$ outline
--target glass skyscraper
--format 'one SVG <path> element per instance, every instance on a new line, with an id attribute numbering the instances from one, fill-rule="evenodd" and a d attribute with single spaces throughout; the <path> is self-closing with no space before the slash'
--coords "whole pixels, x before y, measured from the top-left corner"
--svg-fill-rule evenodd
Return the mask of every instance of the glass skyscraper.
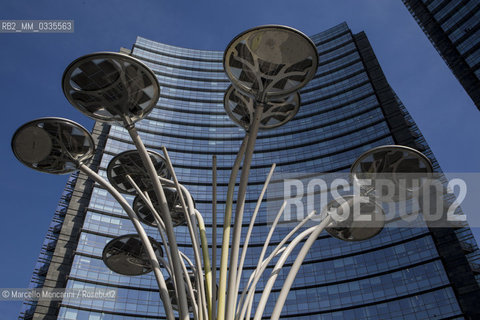
<path id="1" fill-rule="evenodd" d="M 479 250 L 468 228 L 450 229 L 386 228 L 377 236 L 361 243 L 342 242 L 323 233 L 310 252 L 295 281 L 282 313 L 282 318 L 301 319 L 472 319 L 479 317 L 477 305 L 480 300 L 478 257 Z M 294 119 L 282 127 L 260 132 L 254 154 L 245 209 L 245 230 L 271 163 L 276 162 L 278 172 L 345 172 L 359 155 L 375 146 L 397 144 L 413 147 L 421 151 L 431 159 L 437 172 L 439 166 L 411 117 L 389 85 L 364 33 L 353 34 L 347 24 L 343 23 L 311 37 L 318 49 L 320 63 L 315 78 L 301 90 L 302 106 Z M 194 50 L 167 45 L 138 37 L 130 54 L 146 63 L 155 72 L 161 87 L 161 96 L 156 107 L 147 118 L 137 123 L 137 128 L 148 149 L 160 152 L 163 145 L 167 147 L 181 183 L 188 188 L 205 220 L 209 238 L 212 230 L 211 204 L 212 154 L 218 155 L 218 221 L 222 222 L 228 179 L 230 170 L 244 134 L 243 130 L 232 123 L 223 109 L 223 96 L 230 82 L 224 73 L 222 62 L 223 52 Z M 114 274 L 101 261 L 102 249 L 114 237 L 134 232 L 133 226 L 122 209 L 106 191 L 80 173 L 73 176 L 57 213 L 32 280 L 32 286 L 79 288 L 115 288 L 117 293 L 116 301 L 68 299 L 25 304 L 20 318 L 99 320 L 165 319 L 153 274 L 131 277 Z M 118 153 L 134 148 L 125 129 L 96 122 L 93 131 L 97 144 L 97 152 L 91 166 L 103 176 L 110 160 Z M 269 228 L 265 205 L 259 213 L 245 264 L 242 288 L 255 266 Z M 188 255 L 192 255 L 187 228 L 179 225 L 176 230 L 179 248 Z M 282 282 L 277 280 L 264 315 L 270 315 Z M 272 246 L 278 244 L 287 231 L 283 230 L 272 237 Z M 150 236 L 160 239 L 155 228 L 144 226 Z M 285 267 L 278 278 L 285 279 L 289 268 Z M 261 293 L 266 277 L 256 290 Z M 290 267 L 294 260 L 290 257 L 285 265 Z M 221 242 L 222 233 L 219 229 L 217 243 Z M 126 195 L 130 202 L 134 197 Z"/>
<path id="2" fill-rule="evenodd" d="M 402 0 L 408 9 L 439 53 L 457 78 L 478 108 L 480 109 L 480 0 Z"/>

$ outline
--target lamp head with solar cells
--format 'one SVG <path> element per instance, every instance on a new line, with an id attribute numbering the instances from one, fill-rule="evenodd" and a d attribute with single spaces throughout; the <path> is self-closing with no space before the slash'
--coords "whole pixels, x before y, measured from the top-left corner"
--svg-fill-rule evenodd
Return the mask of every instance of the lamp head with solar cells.
<path id="1" fill-rule="evenodd" d="M 104 248 L 102 255 L 102 259 L 107 267 L 116 273 L 129 276 L 143 275 L 152 271 L 151 263 L 147 253 L 138 234 L 127 234 L 115 238 L 108 242 Z M 148 237 L 155 253 L 159 257 L 163 257 L 163 251 L 159 243 L 151 237 Z"/>
<path id="2" fill-rule="evenodd" d="M 133 187 L 128 180 L 126 176 L 130 176 L 143 192 L 152 189 L 152 182 L 137 150 L 129 150 L 121 153 L 112 158 L 109 163 L 107 169 L 107 176 L 110 183 L 120 192 L 128 194 L 135 195 L 137 190 Z M 171 175 L 168 170 L 165 158 L 157 153 L 149 150 L 148 154 L 156 171 L 157 175 L 163 178 L 170 179 Z"/>
<path id="3" fill-rule="evenodd" d="M 377 198 L 383 201 L 393 201 L 406 200 L 412 197 L 415 192 L 419 190 L 424 182 L 433 172 L 433 167 L 431 161 L 422 153 L 410 147 L 398 145 L 386 145 L 373 148 L 362 154 L 357 159 L 352 165 L 350 170 L 353 182 L 357 184 L 359 180 L 372 180 L 372 187 L 369 187 L 370 190 L 363 190 L 362 193 L 370 193 L 374 191 Z M 382 189 L 376 187 L 376 182 L 382 180 L 389 182 L 394 188 L 394 195 L 390 194 Z"/>
<path id="4" fill-rule="evenodd" d="M 289 27 L 278 25 L 266 25 L 250 29 L 236 36 L 228 45 L 224 54 L 223 63 L 226 74 L 236 88 L 260 102 L 266 102 L 271 99 L 290 95 L 307 84 L 314 77 L 318 64 L 318 54 L 315 45 L 312 40 L 298 30 Z"/>
<path id="5" fill-rule="evenodd" d="M 36 119 L 29 122 L 20 127 L 13 135 L 11 144 L 14 154 L 19 161 L 30 168 L 40 171 L 53 174 L 67 174 L 77 170 L 79 163 L 86 163 L 94 156 L 95 145 L 92 137 L 88 131 L 81 125 L 73 121 L 66 119 L 54 117 Z"/>
<path id="6" fill-rule="evenodd" d="M 166 197 L 173 225 L 175 227 L 182 225 L 186 225 L 186 221 L 183 208 L 181 203 L 177 189 L 168 187 L 164 187 L 163 189 Z M 142 222 L 153 227 L 158 227 L 156 222 L 153 214 L 147 205 L 138 194 L 133 201 L 133 208 Z M 149 198 L 157 212 L 161 216 L 163 216 L 163 212 L 162 212 L 155 194 L 153 190 L 149 190 L 147 193 Z"/>
<path id="7" fill-rule="evenodd" d="M 151 111 L 158 101 L 160 90 L 158 82 L 153 72 L 142 62 L 130 56 L 121 53 L 107 52 L 101 52 L 85 55 L 75 60 L 65 70 L 62 81 L 63 92 L 70 103 L 76 108 L 89 117 L 102 122 L 115 122 L 130 125 L 142 119 Z"/>

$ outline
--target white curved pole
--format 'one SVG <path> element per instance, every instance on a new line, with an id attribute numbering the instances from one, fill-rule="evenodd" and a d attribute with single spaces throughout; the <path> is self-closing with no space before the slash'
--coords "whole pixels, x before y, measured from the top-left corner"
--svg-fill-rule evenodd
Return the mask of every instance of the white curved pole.
<path id="1" fill-rule="evenodd" d="M 290 250 L 290 252 L 284 253 L 275 266 L 271 274 L 270 282 L 274 283 L 277 276 L 276 269 L 280 270 L 284 262 L 282 264 L 281 261 L 283 256 L 285 260 L 294 248 L 295 248 L 296 244 L 292 245 L 292 243 L 301 241 L 304 237 L 302 234 L 298 235 L 287 248 L 283 247 L 293 235 L 309 221 L 317 212 L 314 210 L 290 231 L 275 248 L 268 258 L 263 261 L 260 268 L 255 270 L 250 279 L 246 289 L 242 293 L 242 300 L 246 293 L 246 290 L 252 282 L 248 295 L 244 303 L 238 305 L 243 309 L 238 319 L 243 319 L 248 307 L 247 319 L 250 319 L 250 314 L 256 286 L 266 268 L 273 258 L 281 252 L 281 251 Z M 264 293 L 268 300 L 268 298 L 271 288 L 269 290 L 268 285 L 264 289 Z M 315 227 L 308 229 L 309 230 L 313 231 Z"/>
<path id="2" fill-rule="evenodd" d="M 147 252 L 150 259 L 151 265 L 159 287 L 160 296 L 164 305 L 165 310 L 168 320 L 175 320 L 171 303 L 166 284 L 160 269 L 160 265 L 146 233 L 140 223 L 136 214 L 122 195 L 98 174 L 82 163 L 78 163 L 78 169 L 87 175 L 99 184 L 108 190 L 126 212 L 133 224 Z"/>
<path id="3" fill-rule="evenodd" d="M 211 299 L 211 293 L 208 292 L 208 284 L 207 287 L 207 292 L 205 292 L 205 286 L 203 274 L 204 273 L 204 269 L 201 264 L 197 268 L 197 274 L 201 274 L 201 277 L 197 275 L 196 279 L 198 279 L 198 285 L 200 296 L 199 298 L 201 302 L 202 310 L 204 318 L 207 319 L 210 314 L 211 310 L 210 297 Z M 206 244 L 207 255 L 207 259 L 205 259 L 205 251 L 203 250 L 205 246 L 206 236 L 205 228 L 202 216 L 196 209 L 192 209 L 195 214 L 191 217 L 197 217 L 197 224 L 200 231 L 201 236 L 202 240 L 202 249 L 204 256 L 204 265 L 205 261 L 209 261 L 208 254 L 208 244 Z M 205 263 L 209 266 L 209 262 Z"/>
<path id="4" fill-rule="evenodd" d="M 153 206 L 153 205 L 148 197 L 148 194 L 141 192 L 140 195 L 142 199 L 147 205 L 154 215 L 154 216 L 159 227 L 160 234 L 163 235 L 164 224 Z M 207 318 L 205 307 L 206 309 L 205 303 L 202 303 L 202 299 L 198 296 L 198 305 L 196 303 L 195 304 L 197 314 L 193 316 L 199 319 L 205 319 Z M 190 194 L 186 188 L 180 185 L 183 191 L 187 196 L 188 208 L 193 207 L 193 201 Z M 192 262 L 183 252 L 179 251 L 179 252 L 183 259 L 185 259 L 196 273 L 198 269 Z M 127 179 L 138 192 L 140 192 L 138 187 L 131 177 L 127 175 Z M 167 186 L 171 186 L 172 181 L 162 178 L 159 179 Z M 192 288 L 190 278 L 187 276 L 185 279 L 187 286 L 189 290 Z M 200 287 L 199 278 L 197 275 L 195 278 L 197 282 L 197 287 Z M 199 304 L 204 312 L 202 313 L 198 313 L 198 308 Z M 182 260 L 182 268 L 184 272 L 187 270 Z M 197 290 L 198 295 L 202 294 L 200 290 Z M 196 302 L 195 301 L 196 297 L 192 297 L 192 301 Z M 188 272 L 184 274 L 188 274 Z M 203 300 L 205 300 L 204 296 Z"/>
<path id="5" fill-rule="evenodd" d="M 157 228 L 159 232 L 165 247 L 168 247 L 168 242 L 164 230 L 165 229 L 164 224 L 160 216 L 154 207 L 151 201 L 148 196 L 148 193 L 142 191 L 131 177 L 130 175 L 126 175 L 127 180 L 135 189 L 137 193 L 147 206 L 151 212 L 154 217 L 155 221 L 157 224 Z M 167 256 L 168 264 L 171 270 L 173 269 L 173 265 L 171 259 L 170 251 L 166 248 L 165 252 Z"/>
<path id="6" fill-rule="evenodd" d="M 304 244 L 295 261 L 291 268 L 289 273 L 283 285 L 272 314 L 270 319 L 273 320 L 279 319 L 282 310 L 288 294 L 296 276 L 308 252 L 322 231 L 331 223 L 332 219 L 331 215 L 327 215 L 324 219 L 315 229 Z"/>
<path id="7" fill-rule="evenodd" d="M 238 310 L 235 319 L 245 319 L 245 312 L 247 313 L 246 317 L 250 320 L 251 311 L 253 304 L 254 297 L 256 285 L 261 277 L 259 276 L 257 277 L 255 272 L 258 270 L 255 270 L 251 275 L 248 282 L 254 281 L 252 289 L 248 292 L 248 296 L 246 297 L 246 301 L 242 301 L 245 297 L 244 295 L 242 298 L 241 303 L 239 303 Z M 263 272 L 266 268 L 270 261 L 265 260 L 261 265 L 262 270 L 261 275 Z M 282 247 L 277 253 L 277 255 L 280 254 L 286 250 L 286 247 Z"/>
<path id="8" fill-rule="evenodd" d="M 143 193 L 142 191 L 135 182 L 128 174 L 126 177 L 129 182 L 136 190 L 139 195 L 142 199 L 147 205 L 151 211 L 157 223 L 157 226 L 163 241 L 167 244 L 164 234 L 164 224 L 156 210 L 148 197 L 148 193 Z M 203 320 L 206 314 L 200 313 L 199 315 L 198 310 L 194 310 L 194 315 L 195 319 Z M 192 287 L 190 278 L 187 276 L 185 278 L 188 290 Z M 185 265 L 181 259 L 181 265 L 184 272 L 187 271 L 185 274 L 188 275 L 188 272 Z M 191 262 L 186 255 L 179 251 L 180 255 L 185 259 L 191 264 Z M 171 268 L 174 268 L 171 264 L 171 257 L 169 254 L 169 250 L 165 250 L 170 260 L 169 261 Z M 202 301 L 199 297 L 199 303 L 202 309 L 206 307 L 203 303 L 202 305 Z M 197 287 L 200 287 L 198 281 L 198 277 L 195 277 L 197 283 Z M 171 272 L 169 272 L 170 276 L 174 279 Z M 192 297 L 192 301 L 195 301 L 195 297 Z M 194 268 L 192 264 L 193 269 L 197 271 L 197 268 Z M 198 307 L 195 303 L 195 308 L 199 308 Z M 201 292 L 199 289 L 199 295 Z M 176 291 L 175 293 L 178 299 Z"/>
<path id="9" fill-rule="evenodd" d="M 265 254 L 269 244 L 274 231 L 283 212 L 287 203 L 288 202 L 284 201 L 275 218 L 270 229 L 264 244 L 260 255 L 258 260 L 256 269 L 255 270 L 259 270 L 262 264 L 263 260 Z M 238 309 L 240 309 L 240 307 L 241 299 L 239 303 Z M 255 274 L 255 271 L 254 272 L 253 274 Z M 247 286 L 248 288 L 248 283 Z"/>
<path id="10" fill-rule="evenodd" d="M 284 201 L 273 222 L 266 239 L 257 263 L 257 268 L 259 268 L 264 257 L 269 244 L 274 231 L 276 227 L 281 216 L 282 215 L 288 201 Z"/>
<path id="11" fill-rule="evenodd" d="M 224 320 L 225 316 L 226 288 L 227 282 L 227 273 L 230 238 L 233 199 L 235 184 L 239 169 L 247 143 L 249 139 L 248 131 L 244 137 L 231 170 L 227 191 L 223 228 L 222 243 L 220 266 L 220 270 L 218 294 L 217 320 Z"/>
<path id="12" fill-rule="evenodd" d="M 198 298 L 199 303 L 201 303 L 201 301 L 199 297 L 195 297 L 195 295 L 193 287 L 190 278 L 188 274 L 188 270 L 183 262 L 182 265 L 183 271 L 186 276 L 185 280 L 188 290 L 189 295 L 191 299 L 194 318 L 195 319 L 202 320 L 202 315 L 198 311 L 197 298 Z M 195 268 L 190 259 L 184 253 L 180 252 L 181 257 L 187 261 L 187 262 L 194 271 L 196 269 Z"/>
<path id="13" fill-rule="evenodd" d="M 212 282 L 211 286 L 212 290 L 212 310 L 210 316 L 210 320 L 216 319 L 216 311 L 217 289 L 216 291 L 217 283 L 217 278 L 216 280 L 217 272 L 217 193 L 217 159 L 215 154 L 212 157 L 212 256 L 211 263 L 212 277 Z"/>
<path id="14" fill-rule="evenodd" d="M 168 261 L 167 261 L 162 257 L 157 257 L 157 258 L 159 262 L 159 263 L 163 264 L 163 265 L 165 268 L 170 277 L 172 276 L 172 272 L 169 266 Z"/>
<path id="15" fill-rule="evenodd" d="M 167 150 L 165 146 L 162 146 L 162 150 L 166 159 L 167 165 L 170 171 L 181 202 L 191 239 L 195 259 L 197 266 L 197 278 L 199 282 L 199 290 L 203 298 L 201 298 L 206 300 L 207 314 L 211 314 L 212 307 L 211 304 L 211 274 L 210 263 L 208 255 L 208 243 L 207 246 L 207 259 L 205 259 L 205 251 L 204 254 L 204 267 L 203 269 L 199 250 L 197 229 L 194 228 L 191 218 L 195 216 L 195 212 L 192 198 L 188 190 L 183 186 L 179 184 L 175 171 Z M 204 278 L 203 270 L 204 270 L 207 281 L 206 285 L 207 287 L 207 297 L 205 297 Z M 187 196 L 188 208 L 185 201 L 184 192 Z"/>
<path id="16" fill-rule="evenodd" d="M 281 252 L 286 249 L 284 246 L 292 236 L 310 220 L 316 213 L 315 209 L 308 215 L 287 234 L 282 240 L 274 249 L 267 259 L 262 262 L 260 268 L 256 268 L 251 275 L 247 284 L 242 293 L 240 301 L 238 306 L 239 310 L 237 314 L 237 319 L 242 319 L 245 315 L 245 311 L 243 310 L 244 304 L 248 303 L 250 296 L 253 300 L 253 293 L 255 292 L 256 286 L 261 277 L 263 273 L 266 269 L 271 260 Z M 252 295 L 248 295 L 247 302 L 244 301 L 248 290 L 250 290 L 249 293 L 252 292 Z M 241 316 L 239 316 L 240 310 L 241 308 L 242 310 Z M 250 286 L 251 285 L 251 289 L 248 289 Z M 250 315 L 250 308 L 249 313 Z"/>
<path id="17" fill-rule="evenodd" d="M 300 233 L 297 237 L 295 237 L 292 241 L 287 247 L 287 248 L 282 254 L 271 273 L 268 281 L 263 290 L 261 298 L 256 311 L 254 319 L 261 319 L 267 301 L 276 279 L 286 260 L 290 255 L 295 247 L 307 236 L 311 234 L 315 229 L 317 227 L 312 227 Z M 250 295 L 253 292 L 249 292 Z"/>
<path id="18" fill-rule="evenodd" d="M 237 197 L 234 227 L 230 252 L 231 252 L 228 276 L 228 285 L 226 311 L 226 320 L 234 320 L 238 294 L 236 283 L 237 283 L 237 278 L 238 256 L 241 239 L 241 234 L 243 219 L 243 214 L 245 202 L 246 190 L 248 183 L 248 179 L 250 171 L 250 167 L 256 140 L 264 106 L 260 103 L 255 105 L 254 118 L 249 130 L 249 137 L 245 153 Z"/>
<path id="19" fill-rule="evenodd" d="M 255 289 L 255 287 L 259 280 L 261 275 L 264 271 L 269 263 L 279 251 L 277 252 L 278 249 L 285 244 L 287 240 L 290 236 L 292 234 L 307 222 L 315 213 L 315 210 L 305 219 L 293 230 L 287 236 L 277 247 L 267 259 L 262 264 L 260 272 L 256 269 L 250 278 L 251 280 L 254 276 L 252 287 L 249 292 L 245 304 L 239 304 L 239 307 L 242 307 L 242 313 L 236 318 L 240 320 L 244 319 L 245 314 L 244 309 L 247 307 L 245 306 L 248 302 L 248 311 L 246 319 L 250 319 L 251 304 L 253 301 L 253 296 Z M 284 258 L 280 258 L 272 272 L 271 278 L 268 281 L 266 286 L 264 287 L 261 299 L 257 308 L 257 313 L 260 309 L 258 308 L 264 308 L 267 300 L 276 278 L 278 275 L 278 271 L 282 268 L 283 264 L 281 261 Z M 308 229 L 309 233 L 313 232 L 315 227 L 311 227 L 313 228 Z M 245 293 L 245 289 L 242 293 L 242 299 Z M 260 318 L 263 314 L 263 309 L 261 310 Z M 392 219 L 386 222 L 387 223 L 397 219 Z M 306 234 L 301 237 L 303 238 L 309 234 Z"/>
<path id="20" fill-rule="evenodd" d="M 201 244 L 203 256 L 204 266 L 205 269 L 204 272 L 208 272 L 209 276 L 206 276 L 207 286 L 207 303 L 210 299 L 210 304 L 211 306 L 212 293 L 212 289 L 208 282 L 212 283 L 211 282 L 211 274 L 210 261 L 208 243 L 204 221 L 203 217 L 198 210 L 194 209 L 195 215 L 200 233 Z M 208 314 L 211 315 L 211 313 Z"/>
<path id="21" fill-rule="evenodd" d="M 197 306 L 197 308 L 200 304 L 200 309 L 201 308 L 205 309 L 206 307 L 200 295 L 201 294 L 199 290 L 197 290 L 197 296 L 195 297 L 194 293 L 191 295 L 194 302 Z M 196 275 L 197 269 L 193 262 L 191 261 L 187 255 L 181 252 L 180 253 L 181 255 L 184 260 L 186 260 L 190 267 Z M 206 312 L 200 313 L 200 312 L 196 315 L 201 319 L 206 315 Z M 197 288 L 199 287 L 198 278 L 199 277 L 195 277 L 196 285 L 197 283 Z M 186 281 L 186 282 L 191 284 L 190 278 L 188 277 L 187 276 Z M 202 302 L 204 306 L 201 306 Z M 188 269 L 187 271 L 186 275 L 187 273 L 188 275 Z M 192 289 L 193 291 L 193 286 Z"/>
<path id="22" fill-rule="evenodd" d="M 129 133 L 132 140 L 137 149 L 151 181 L 161 209 L 164 215 L 162 218 L 165 224 L 165 229 L 169 243 L 169 248 L 171 253 L 175 283 L 176 290 L 178 295 L 179 311 L 179 320 L 189 320 L 188 304 L 186 294 L 185 282 L 183 276 L 183 270 L 181 266 L 181 261 L 171 219 L 167 201 L 156 171 L 151 159 L 133 123 L 126 118 L 124 118 L 125 127 Z"/>
<path id="23" fill-rule="evenodd" d="M 205 295 L 205 289 L 203 283 L 204 281 L 202 263 L 199 254 L 198 241 L 192 241 L 193 247 L 197 246 L 197 253 L 195 261 L 199 265 L 193 268 L 197 274 L 198 291 L 200 295 L 199 301 L 199 305 L 203 313 L 204 318 L 207 318 L 208 312 L 207 307 L 207 303 Z M 196 218 L 195 213 L 194 204 L 191 196 L 188 190 L 182 185 L 177 182 L 177 185 L 180 189 L 179 195 L 184 194 L 186 197 L 188 210 L 187 215 L 188 219 L 186 224 L 190 223 L 192 226 L 192 232 L 190 235 L 196 239 L 196 229 L 193 228 L 192 218 Z M 163 178 L 159 177 L 160 181 L 167 186 L 175 187 L 175 183 L 173 181 Z M 206 244 L 206 245 L 208 249 L 208 244 Z M 185 206 L 183 208 L 185 211 Z M 201 221 L 203 222 L 203 218 Z"/>
<path id="24" fill-rule="evenodd" d="M 265 181 L 265 182 L 259 197 L 255 208 L 251 218 L 250 217 L 250 222 L 248 230 L 244 242 L 242 246 L 242 251 L 241 256 L 238 267 L 238 271 L 236 287 L 236 291 L 240 290 L 239 289 L 245 259 L 248 248 L 249 242 L 256 218 L 260 207 L 263 200 L 264 195 L 268 186 L 276 165 L 277 164 L 273 163 Z"/>

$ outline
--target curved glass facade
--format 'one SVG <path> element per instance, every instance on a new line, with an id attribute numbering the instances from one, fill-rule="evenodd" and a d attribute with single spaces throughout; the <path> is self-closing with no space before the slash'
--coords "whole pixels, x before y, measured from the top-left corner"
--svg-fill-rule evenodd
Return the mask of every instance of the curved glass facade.
<path id="1" fill-rule="evenodd" d="M 388 144 L 417 144 L 422 135 L 413 135 L 414 123 L 408 121 L 408 114 L 384 80 L 380 81 L 373 71 L 365 39 L 352 33 L 344 23 L 311 37 L 318 49 L 320 63 L 316 76 L 301 92 L 302 106 L 295 118 L 282 127 L 259 133 L 252 165 L 245 209 L 245 233 L 265 178 L 273 161 L 277 164 L 277 172 L 345 172 L 358 156 L 372 147 Z M 282 313 L 282 317 L 296 319 L 401 319 L 464 318 L 456 292 L 436 245 L 435 237 L 428 228 L 387 228 L 374 238 L 359 243 L 343 242 L 322 234 L 308 255 L 293 285 Z M 157 75 L 161 88 L 161 97 L 152 113 L 145 119 L 137 123 L 137 128 L 147 148 L 161 153 L 161 146 L 167 146 L 180 182 L 188 188 L 205 220 L 207 235 L 211 239 L 212 223 L 211 209 L 212 154 L 217 155 L 218 177 L 218 221 L 222 222 L 230 170 L 244 134 L 243 130 L 232 123 L 223 109 L 223 95 L 229 84 L 222 65 L 223 52 L 186 49 L 138 38 L 130 54 L 146 63 Z M 58 319 L 164 319 L 164 315 L 153 274 L 128 277 L 112 273 L 101 260 L 102 251 L 106 243 L 116 236 L 134 232 L 134 228 L 121 208 L 105 190 L 96 185 L 92 189 L 81 223 L 66 282 L 66 288 L 114 288 L 118 290 L 116 301 L 64 299 L 59 306 Z M 99 151 L 99 173 L 106 178 L 105 170 L 111 158 L 120 152 L 134 148 L 125 129 L 118 126 L 104 126 L 104 135 L 98 137 L 104 146 Z M 251 239 L 240 290 L 244 286 L 257 261 L 269 229 L 266 210 L 262 207 Z M 289 268 L 283 268 L 275 285 L 265 311 L 265 316 L 270 315 Z M 187 227 L 176 227 L 177 239 L 180 249 L 188 255 L 192 255 Z M 379 89 L 380 83 L 389 88 L 394 107 L 389 107 Z M 272 238 L 272 249 L 289 231 L 279 229 Z M 256 305 L 271 267 L 257 288 Z M 398 129 L 393 117 L 399 113 L 405 126 Z M 160 238 L 155 228 L 144 226 L 150 236 Z M 402 141 L 399 132 L 407 132 L 407 142 Z M 217 231 L 217 243 L 221 243 L 222 230 Z M 294 259 L 288 258 L 286 266 L 291 266 Z M 425 153 L 431 156 L 427 146 L 423 144 Z M 130 202 L 134 197 L 126 195 Z"/>

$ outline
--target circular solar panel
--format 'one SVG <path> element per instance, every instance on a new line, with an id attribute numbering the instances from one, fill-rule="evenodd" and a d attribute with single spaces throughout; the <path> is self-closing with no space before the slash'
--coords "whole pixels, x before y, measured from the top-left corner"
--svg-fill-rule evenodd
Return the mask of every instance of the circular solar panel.
<path id="1" fill-rule="evenodd" d="M 345 196 L 342 198 L 334 200 L 327 204 L 325 209 L 330 216 L 332 216 L 333 222 L 325 229 L 330 235 L 338 239 L 346 241 L 359 241 L 366 240 L 378 234 L 383 228 L 385 221 L 385 216 L 382 207 L 375 202 L 372 198 L 367 198 L 369 201 L 365 203 L 360 201 L 360 197 L 350 196 Z"/>
<path id="2" fill-rule="evenodd" d="M 135 122 L 143 118 L 151 111 L 158 101 L 160 90 L 158 82 L 154 74 L 147 66 L 137 59 L 121 53 L 107 52 L 101 52 L 85 55 L 75 60 L 65 70 L 62 81 L 62 85 L 65 96 L 72 105 L 86 115 L 96 120 L 106 122 L 118 122 L 123 123 L 125 116 L 130 122 Z"/>
<path id="3" fill-rule="evenodd" d="M 93 157 L 95 147 L 93 139 L 89 132 L 82 125 L 67 119 L 51 117 L 49 118 L 42 118 L 28 122 L 19 128 L 13 135 L 11 145 L 16 158 L 25 165 L 33 169 L 44 172 L 54 174 L 66 174 L 77 170 L 77 162 L 86 162 Z"/>
<path id="4" fill-rule="evenodd" d="M 259 127 L 261 129 L 270 129 L 278 127 L 286 123 L 295 116 L 299 109 L 300 105 L 300 96 L 298 92 L 296 92 L 284 97 L 272 99 L 263 104 L 263 112 Z M 247 130 L 250 126 L 253 120 L 255 106 L 257 102 L 250 97 L 244 94 L 230 85 L 224 97 L 224 107 L 231 120 L 242 127 Z"/>
<path id="5" fill-rule="evenodd" d="M 318 64 L 318 54 L 315 45 L 312 40 L 299 31 L 289 27 L 277 25 L 267 25 L 254 28 L 241 33 L 230 42 L 225 51 L 223 61 L 225 72 L 232 82 L 237 88 L 258 100 L 264 102 L 270 98 L 288 95 L 301 88 L 314 77 Z"/>
<path id="6" fill-rule="evenodd" d="M 140 238 L 137 234 L 127 234 L 113 239 L 105 245 L 102 255 L 102 259 L 107 267 L 114 272 L 119 274 L 131 276 L 142 275 L 152 271 L 150 260 L 147 252 Z M 163 257 L 163 252 L 158 242 L 152 238 L 148 237 L 155 253 L 157 257 Z"/>
<path id="7" fill-rule="evenodd" d="M 360 155 L 351 167 L 351 173 L 354 183 L 360 180 L 371 179 L 372 183 L 369 190 L 364 192 L 376 190 L 376 195 L 376 196 L 385 201 L 391 200 L 396 201 L 401 200 L 400 195 L 401 191 L 407 199 L 412 196 L 412 193 L 420 188 L 424 180 L 431 175 L 433 171 L 433 167 L 429 159 L 419 151 L 409 147 L 398 145 L 387 145 L 374 148 Z M 391 183 L 396 189 L 392 191 L 380 186 L 380 182 L 384 185 Z M 376 182 L 379 188 L 375 190 Z"/>
<path id="8" fill-rule="evenodd" d="M 107 177 L 111 184 L 119 191 L 123 193 L 135 195 L 137 190 L 133 187 L 125 176 L 129 175 L 139 187 L 142 190 L 149 190 L 153 188 L 153 184 L 152 183 L 138 151 L 134 150 L 130 150 L 121 153 L 114 157 L 109 163 L 107 170 Z M 155 152 L 149 150 L 148 153 L 159 176 L 166 179 L 170 179 L 171 177 L 165 158 Z"/>
<path id="9" fill-rule="evenodd" d="M 180 199 L 179 194 L 175 188 L 164 187 L 163 189 L 166 197 L 172 221 L 174 227 L 182 225 L 186 225 L 186 222 L 182 205 Z M 157 224 L 152 213 L 148 207 L 138 194 L 134 200 L 133 204 L 133 208 L 142 222 L 148 225 L 155 227 L 157 226 Z M 163 213 L 161 210 L 156 196 L 154 190 L 150 190 L 148 193 L 149 197 L 152 202 L 154 207 L 161 217 Z"/>

